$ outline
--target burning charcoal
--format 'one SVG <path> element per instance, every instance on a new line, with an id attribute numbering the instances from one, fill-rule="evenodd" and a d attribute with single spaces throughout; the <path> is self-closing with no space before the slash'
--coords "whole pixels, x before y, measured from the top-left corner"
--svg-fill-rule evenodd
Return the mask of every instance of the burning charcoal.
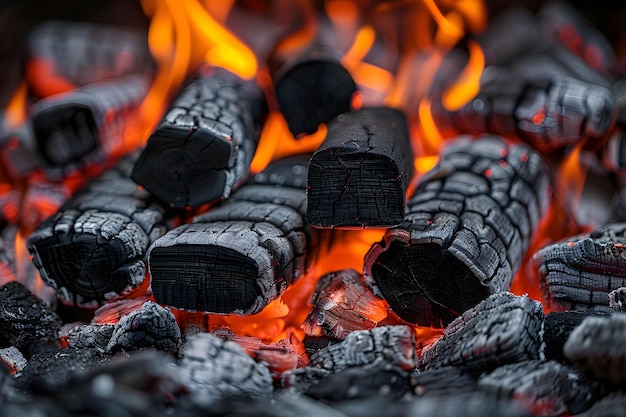
<path id="1" fill-rule="evenodd" d="M 417 368 L 417 359 L 414 333 L 411 327 L 402 325 L 374 327 L 372 330 L 360 330 L 350 333 L 344 341 L 319 350 L 314 354 L 310 356 L 310 366 L 326 369 L 335 372 L 351 367 L 377 363 L 391 364 L 407 371 Z"/>
<path id="2" fill-rule="evenodd" d="M 51 342 L 57 339 L 57 333 L 62 324 L 60 317 L 53 311 L 40 299 L 34 296 L 28 289 L 18 282 L 12 281 L 0 287 L 0 334 L 12 345 L 20 349 L 29 349 L 35 344 L 39 344 Z"/>
<path id="3" fill-rule="evenodd" d="M 608 317 L 588 317 L 577 327 L 570 334 L 563 348 L 565 356 L 581 369 L 601 381 L 606 381 L 613 384 L 623 384 L 626 380 L 626 363 L 623 359 L 626 355 L 626 314 L 616 313 Z"/>
<path id="4" fill-rule="evenodd" d="M 423 177 L 409 201 L 405 221 L 398 227 L 387 230 L 383 240 L 373 245 L 365 257 L 364 272 L 366 284 L 372 287 L 376 294 L 385 298 L 394 312 L 404 320 L 424 326 L 442 327 L 466 310 L 473 307 L 491 293 L 508 290 L 512 279 L 520 265 L 541 218 L 546 213 L 549 200 L 548 172 L 540 156 L 521 144 L 511 144 L 496 136 L 486 136 L 473 140 L 463 135 L 444 148 L 439 164 Z"/>
<path id="5" fill-rule="evenodd" d="M 0 283 L 7 283 L 15 280 L 14 262 L 10 254 L 7 249 L 7 245 L 4 240 L 4 237 L 0 233 Z"/>
<path id="6" fill-rule="evenodd" d="M 386 307 L 364 286 L 361 275 L 353 269 L 340 270 L 342 271 L 331 272 L 319 278 L 311 301 L 313 308 L 301 326 L 308 336 L 326 336 L 338 339 L 344 339 L 352 332 L 356 330 L 368 330 L 376 327 L 377 323 L 386 317 Z"/>
<path id="7" fill-rule="evenodd" d="M 560 242 L 549 245 L 539 250 L 533 257 L 538 269 L 544 295 L 549 306 L 553 308 L 575 310 L 593 310 L 609 312 L 608 295 L 611 291 L 626 285 L 626 273 L 624 269 L 626 262 L 626 223 L 612 223 L 598 228 L 590 233 L 574 236 Z"/>
<path id="8" fill-rule="evenodd" d="M 451 113 L 452 123 L 461 131 L 474 134 L 491 133 L 520 138 L 530 144 L 540 152 L 547 153 L 584 141 L 587 148 L 597 150 L 605 143 L 615 123 L 617 115 L 617 106 L 615 97 L 611 91 L 604 87 L 564 75 L 549 76 L 545 74 L 530 79 L 510 75 L 517 72 L 509 68 L 498 68 L 492 67 L 485 70 L 482 77 L 480 91 L 475 98 L 458 111 Z"/>
<path id="9" fill-rule="evenodd" d="M 267 173 L 253 178 L 239 189 L 224 203 L 194 218 L 192 222 L 175 228 L 154 242 L 147 253 L 152 289 L 156 302 L 180 309 L 225 314 L 231 313 L 246 315 L 258 313 L 268 304 L 282 294 L 287 286 L 303 275 L 308 263 L 309 228 L 304 220 L 306 172 L 306 160 L 291 157 L 275 162 L 266 169 Z M 291 166 L 292 175 L 301 178 L 283 181 L 281 175 L 271 175 L 276 165 Z M 275 185 L 264 185 L 265 180 L 276 181 Z M 289 186 L 292 181 L 296 187 Z"/>
<path id="10" fill-rule="evenodd" d="M 27 56 L 26 72 L 29 88 L 41 97 L 63 92 L 90 83 L 134 73 L 150 73 L 155 69 L 146 40 L 144 30 L 137 28 L 110 26 L 93 23 L 52 20 L 40 24 L 31 32 L 27 42 Z"/>
<path id="11" fill-rule="evenodd" d="M 371 364 L 347 368 L 341 371 L 333 373 L 305 391 L 305 395 L 329 403 L 336 403 L 341 401 L 361 399 L 376 396 L 386 397 L 391 401 L 398 401 L 411 391 L 411 382 L 408 372 L 397 367 L 379 362 Z"/>
<path id="12" fill-rule="evenodd" d="M 489 373 L 481 376 L 478 382 L 478 389 L 499 397 L 514 399 L 522 408 L 527 410 L 535 416 L 558 416 L 576 414 L 590 407 L 596 397 L 593 386 L 574 370 L 553 361 L 546 362 L 535 360 L 520 363 L 504 365 Z"/>
<path id="13" fill-rule="evenodd" d="M 220 399 L 236 396 L 258 398 L 270 395 L 273 391 L 271 375 L 266 364 L 254 361 L 240 346 L 233 342 L 220 339 L 208 333 L 199 333 L 188 340 L 184 347 L 184 354 L 179 367 L 182 383 L 187 386 L 195 402 L 199 404 L 210 404 Z"/>
<path id="14" fill-rule="evenodd" d="M 340 115 L 329 123 L 328 134 L 325 141 L 313 155 L 309 167 L 307 194 L 307 220 L 312 226 L 326 228 L 389 227 L 402 223 L 405 210 L 405 198 L 407 187 L 413 173 L 413 162 L 411 146 L 406 119 L 401 111 L 390 108 L 381 107 L 356 110 Z"/>
<path id="15" fill-rule="evenodd" d="M 66 93 L 50 96 L 37 102 L 31 109 L 31 117 L 37 151 L 43 159 L 49 174 L 59 169 L 62 174 L 67 171 L 88 166 L 94 163 L 102 163 L 122 150 L 124 129 L 146 94 L 150 85 L 150 78 L 144 75 L 134 74 L 121 78 L 92 83 Z"/>
<path id="16" fill-rule="evenodd" d="M 543 341 L 541 336 L 544 320 L 544 315 L 541 304 L 525 296 L 517 296 L 507 292 L 501 292 L 490 296 L 475 307 L 465 312 L 451 323 L 445 330 L 442 338 L 422 352 L 421 367 L 427 370 L 448 366 L 462 366 L 471 370 L 487 371 L 505 364 L 543 358 Z"/>
<path id="17" fill-rule="evenodd" d="M 615 54 L 611 45 L 602 33 L 582 14 L 571 5 L 564 1 L 554 0 L 548 2 L 539 10 L 538 14 L 543 31 L 550 34 L 561 42 L 580 58 L 585 60 L 592 68 L 607 71 L 611 66 L 615 58 Z"/>
<path id="18" fill-rule="evenodd" d="M 107 172 L 65 203 L 56 214 L 45 221 L 28 237 L 27 244 L 30 253 L 45 282 L 56 289 L 59 296 L 65 303 L 82 306 L 91 306 L 117 295 L 129 292 L 143 283 L 145 276 L 144 254 L 150 244 L 166 230 L 165 213 L 162 207 L 152 202 L 149 192 L 140 189 L 128 176 L 137 153 L 133 153 L 119 163 L 116 168 Z"/>
<path id="19" fill-rule="evenodd" d="M 426 396 L 433 396 L 438 397 L 442 396 L 455 395 L 474 392 L 477 386 L 477 381 L 476 377 L 458 367 L 449 366 L 436 369 L 429 370 L 414 374 L 412 377 L 415 395 L 419 397 Z"/>
<path id="20" fill-rule="evenodd" d="M 545 343 L 545 356 L 548 360 L 552 359 L 561 363 L 572 363 L 565 356 L 563 352 L 563 347 L 569 336 L 574 329 L 581 324 L 584 319 L 591 316 L 599 316 L 605 314 L 591 311 L 580 312 L 574 311 L 565 311 L 563 312 L 550 312 L 545 318 L 543 338 Z"/>
<path id="21" fill-rule="evenodd" d="M 146 347 L 151 347 L 171 353 L 177 353 L 182 342 L 180 329 L 172 312 L 168 309 L 150 301 L 144 304 L 140 309 L 136 310 L 121 318 L 116 325 L 110 340 L 106 348 L 107 352 L 114 352 L 120 350 L 128 351 Z"/>
<path id="22" fill-rule="evenodd" d="M 54 393 L 61 387 L 65 385 L 76 375 L 101 365 L 109 360 L 109 357 L 103 355 L 96 350 L 84 349 L 66 348 L 52 352 L 43 352 L 34 354 L 29 360 L 25 367 L 15 378 L 15 383 L 16 389 L 25 393 Z"/>
<path id="23" fill-rule="evenodd" d="M 93 323 L 85 325 L 80 325 L 72 328 L 67 335 L 67 342 L 70 348 L 95 349 L 101 352 L 106 352 L 108 344 L 112 337 L 115 326 L 111 324 L 104 324 Z"/>
<path id="24" fill-rule="evenodd" d="M 4 364 L 9 369 L 9 373 L 13 375 L 21 371 L 26 365 L 27 361 L 21 352 L 15 347 L 11 346 L 12 347 L 4 348 L 0 349 L 0 362 Z M 3 390 L 0 387 L 0 392 Z M 0 398 L 3 396 L 0 393 Z M 1 376 L 0 380 L 2 380 Z"/>
<path id="25" fill-rule="evenodd" d="M 281 51 L 279 46 L 270 59 L 269 68 L 271 72 L 279 108 L 284 116 L 290 131 L 295 137 L 316 132 L 320 123 L 327 123 L 335 117 L 350 110 L 353 97 L 358 89 L 349 72 L 343 67 L 340 61 L 341 57 L 332 35 L 334 31 L 326 25 L 325 19 L 318 19 L 317 37 L 295 54 L 291 53 L 288 55 Z"/>
<path id="26" fill-rule="evenodd" d="M 16 180 L 23 179 L 45 165 L 36 151 L 35 139 L 30 120 L 25 121 L 22 125 L 12 128 L 3 127 L 2 112 L 0 112 L 0 159 L 3 169 L 10 178 Z"/>
<path id="27" fill-rule="evenodd" d="M 612 311 L 617 312 L 626 312 L 626 287 L 621 287 L 612 291 L 608 294 L 609 300 L 609 307 Z"/>
<path id="28" fill-rule="evenodd" d="M 4 229 L 9 224 L 15 224 L 18 222 L 20 214 L 21 200 L 20 194 L 17 188 L 13 187 L 9 182 L 5 182 L 0 179 L 0 231 Z"/>
<path id="29" fill-rule="evenodd" d="M 252 81 L 246 82 L 234 74 L 218 68 L 213 68 L 202 72 L 182 90 L 149 140 L 134 168 L 132 178 L 164 202 L 175 208 L 197 207 L 212 201 L 228 198 L 231 193 L 247 176 L 251 160 L 256 149 L 265 102 L 262 90 Z"/>

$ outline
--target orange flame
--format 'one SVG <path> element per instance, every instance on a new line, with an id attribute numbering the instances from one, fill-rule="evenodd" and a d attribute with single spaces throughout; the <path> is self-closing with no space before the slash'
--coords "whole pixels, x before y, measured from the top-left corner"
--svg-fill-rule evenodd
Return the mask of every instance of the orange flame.
<path id="1" fill-rule="evenodd" d="M 470 56 L 467 65 L 454 84 L 444 91 L 442 97 L 442 105 L 449 111 L 457 111 L 477 95 L 480 89 L 480 79 L 485 63 L 484 55 L 479 45 L 474 41 L 470 41 L 468 44 Z"/>
<path id="2" fill-rule="evenodd" d="M 27 118 L 27 105 L 28 89 L 26 81 L 22 81 L 15 91 L 5 109 L 5 116 L 4 114 L 7 130 L 15 129 L 24 123 Z"/>

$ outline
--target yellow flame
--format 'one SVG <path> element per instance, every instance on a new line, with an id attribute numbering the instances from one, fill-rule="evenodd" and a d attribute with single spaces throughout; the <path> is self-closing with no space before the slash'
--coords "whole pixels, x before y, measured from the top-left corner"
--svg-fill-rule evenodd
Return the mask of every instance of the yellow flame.
<path id="1" fill-rule="evenodd" d="M 5 110 L 5 121 L 8 129 L 14 129 L 23 124 L 27 117 L 27 100 L 28 90 L 26 82 L 23 80 L 13 94 Z"/>
<path id="2" fill-rule="evenodd" d="M 585 180 L 588 171 L 589 163 L 582 158 L 582 150 L 585 143 L 581 141 L 575 146 L 571 150 L 560 165 L 558 171 L 558 186 L 562 188 L 567 199 L 567 203 L 572 207 L 574 213 L 580 200 L 584 188 Z"/>
<path id="3" fill-rule="evenodd" d="M 480 80 L 482 72 L 484 68 L 485 61 L 483 51 L 477 42 L 471 41 L 468 44 L 470 56 L 466 66 L 454 84 L 444 91 L 442 97 L 442 105 L 449 111 L 457 111 L 477 95 L 480 89 Z"/>

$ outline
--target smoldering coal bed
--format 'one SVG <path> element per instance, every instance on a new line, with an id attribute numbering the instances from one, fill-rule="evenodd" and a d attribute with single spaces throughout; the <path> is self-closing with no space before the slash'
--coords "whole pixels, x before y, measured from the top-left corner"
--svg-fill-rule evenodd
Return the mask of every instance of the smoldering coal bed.
<path id="1" fill-rule="evenodd" d="M 621 39 L 607 38 L 575 6 L 551 1 L 531 11 L 514 7 L 488 17 L 481 2 L 286 2 L 140 2 L 150 28 L 66 21 L 49 21 L 33 28 L 25 46 L 23 81 L 2 113 L 0 128 L 0 344 L 0 415 L 100 416 L 121 415 L 272 415 L 603 416 L 623 407 L 626 271 L 623 204 L 624 68 Z"/>

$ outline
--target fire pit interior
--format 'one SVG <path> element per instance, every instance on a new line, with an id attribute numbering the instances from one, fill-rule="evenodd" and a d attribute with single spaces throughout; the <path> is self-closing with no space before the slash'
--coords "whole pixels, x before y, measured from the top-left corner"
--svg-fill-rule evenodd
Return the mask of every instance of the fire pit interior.
<path id="1" fill-rule="evenodd" d="M 323 416 L 427 415 L 432 416 L 621 416 L 626 402 L 626 209 L 626 34 L 622 26 L 626 9 L 558 1 L 513 4 L 475 0 L 176 1 L 164 0 L 118 1 L 90 5 L 68 0 L 52 6 L 12 1 L 1 10 L 0 168 L 0 416 L 284 415 Z"/>

